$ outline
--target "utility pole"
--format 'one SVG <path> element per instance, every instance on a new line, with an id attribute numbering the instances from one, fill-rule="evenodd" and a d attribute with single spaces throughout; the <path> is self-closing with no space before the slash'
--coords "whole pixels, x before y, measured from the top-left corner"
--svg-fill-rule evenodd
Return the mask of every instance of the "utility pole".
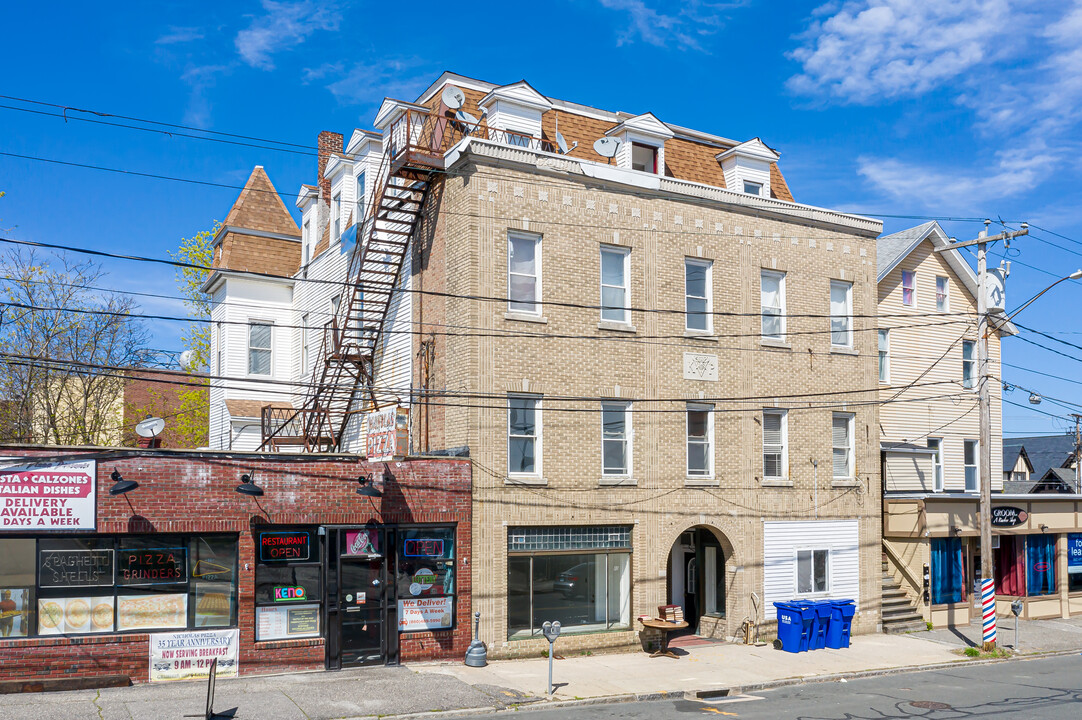
<path id="1" fill-rule="evenodd" d="M 985 230 L 975 239 L 962 242 L 952 242 L 944 248 L 937 248 L 936 252 L 976 245 L 978 264 L 978 369 L 979 436 L 979 475 L 980 491 L 979 514 L 980 530 L 981 584 L 983 647 L 984 651 L 994 651 L 996 643 L 996 628 L 993 557 L 991 538 L 991 419 L 988 356 L 987 264 L 986 251 L 988 243 L 1000 240 L 1007 240 L 1028 234 L 1028 225 L 1022 224 L 1021 230 L 1004 232 L 994 236 L 988 236 L 989 220 L 985 220 Z"/>
<path id="2" fill-rule="evenodd" d="M 1082 427 L 1080 427 L 1080 421 L 1082 421 L 1082 414 L 1072 413 L 1070 415 L 1075 421 L 1074 467 L 1075 475 L 1074 490 L 1076 494 L 1082 492 L 1082 486 L 1080 486 L 1080 469 L 1079 464 L 1082 448 Z"/>

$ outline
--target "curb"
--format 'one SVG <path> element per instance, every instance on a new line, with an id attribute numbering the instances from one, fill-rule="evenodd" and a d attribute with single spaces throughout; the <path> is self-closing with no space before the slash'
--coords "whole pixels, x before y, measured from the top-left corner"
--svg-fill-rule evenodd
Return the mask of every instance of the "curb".
<path id="1" fill-rule="evenodd" d="M 951 668 L 1018 661 L 1022 662 L 1078 654 L 1082 653 L 1078 649 L 1009 657 L 968 660 L 960 659 L 956 661 L 926 665 L 914 665 L 834 674 L 788 678 L 724 688 L 716 687 L 693 690 L 660 691 L 641 693 L 627 693 L 586 698 L 547 701 L 543 698 L 536 702 L 511 706 L 487 706 L 458 710 L 434 711 L 378 716 L 381 720 L 414 720 L 422 718 L 446 719 L 532 710 L 555 710 L 567 708 L 635 702 L 647 702 L 672 699 L 701 700 L 740 695 L 746 693 L 800 685 L 846 681 L 867 678 Z M 359 717 L 348 720 L 363 720 Z M 377 716 L 363 716 L 369 718 Z"/>

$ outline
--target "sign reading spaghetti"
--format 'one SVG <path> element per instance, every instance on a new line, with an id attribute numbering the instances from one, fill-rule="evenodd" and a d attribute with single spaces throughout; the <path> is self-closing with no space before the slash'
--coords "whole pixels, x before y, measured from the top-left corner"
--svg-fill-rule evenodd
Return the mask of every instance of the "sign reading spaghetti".
<path id="1" fill-rule="evenodd" d="M 71 530 L 95 530 L 96 477 L 96 464 L 94 460 L 42 466 L 19 465 L 0 469 L 0 530 L 66 531 Z"/>
<path id="2" fill-rule="evenodd" d="M 222 677 L 237 677 L 239 665 L 239 629 L 155 634 L 150 636 L 150 681 L 165 681 L 199 679 L 207 679 L 212 663 L 217 657 L 217 676 Z"/>
<path id="3" fill-rule="evenodd" d="M 405 455 L 408 442 L 408 411 L 393 406 L 382 410 L 372 412 L 367 415 L 366 456 L 369 462 L 386 462 Z"/>

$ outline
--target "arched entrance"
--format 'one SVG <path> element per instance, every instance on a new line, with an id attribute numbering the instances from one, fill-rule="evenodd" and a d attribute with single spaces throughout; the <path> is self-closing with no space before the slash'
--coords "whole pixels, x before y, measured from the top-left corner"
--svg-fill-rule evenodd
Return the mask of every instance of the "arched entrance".
<path id="1" fill-rule="evenodd" d="M 667 603 L 681 607 L 689 627 L 686 633 L 699 633 L 703 618 L 710 618 L 710 628 L 716 627 L 726 617 L 727 589 L 726 563 L 732 558 L 732 549 L 727 539 L 714 527 L 703 525 L 697 525 L 686 530 L 677 537 L 670 550 L 667 565 Z"/>

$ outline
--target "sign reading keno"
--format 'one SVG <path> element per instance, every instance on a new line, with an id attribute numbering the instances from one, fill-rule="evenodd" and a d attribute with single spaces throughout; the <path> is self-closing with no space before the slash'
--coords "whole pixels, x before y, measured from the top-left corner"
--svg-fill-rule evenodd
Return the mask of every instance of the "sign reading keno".
<path id="1" fill-rule="evenodd" d="M 96 482 L 96 461 L 83 461 L 43 466 L 21 465 L 0 470 L 0 529 L 17 530 L 95 530 Z"/>
<path id="2" fill-rule="evenodd" d="M 1025 523 L 1029 517 L 1027 512 L 1019 508 L 1011 506 L 1000 506 L 992 508 L 991 515 L 991 525 L 995 527 L 1014 527 Z"/>
<path id="3" fill-rule="evenodd" d="M 366 457 L 371 462 L 386 462 L 405 455 L 408 443 L 408 411 L 394 406 L 369 413 L 367 417 L 366 446 Z"/>

